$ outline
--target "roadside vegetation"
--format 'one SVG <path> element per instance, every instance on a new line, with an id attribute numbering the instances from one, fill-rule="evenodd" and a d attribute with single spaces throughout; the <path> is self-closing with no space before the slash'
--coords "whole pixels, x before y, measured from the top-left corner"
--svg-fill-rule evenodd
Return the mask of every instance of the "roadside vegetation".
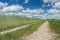
<path id="1" fill-rule="evenodd" d="M 60 40 L 60 20 L 49 20 L 51 31 L 57 34 L 59 35 L 54 39 L 56 40 Z"/>
<path id="2" fill-rule="evenodd" d="M 25 25 L 27 25 L 33 23 L 37 21 L 39 21 L 39 19 L 35 19 L 29 18 L 18 16 L 10 15 L 6 16 L 4 15 L 0 15 L 0 32 L 6 30 L 8 30 L 12 28 L 19 27 Z"/>
<path id="3" fill-rule="evenodd" d="M 26 36 L 27 36 L 32 33 L 38 29 L 38 27 L 40 27 L 44 21 L 45 20 L 38 20 L 40 21 L 36 21 L 30 24 L 31 25 L 27 27 L 13 32 L 2 35 L 0 35 L 0 40 L 25 40 L 21 37 Z"/>

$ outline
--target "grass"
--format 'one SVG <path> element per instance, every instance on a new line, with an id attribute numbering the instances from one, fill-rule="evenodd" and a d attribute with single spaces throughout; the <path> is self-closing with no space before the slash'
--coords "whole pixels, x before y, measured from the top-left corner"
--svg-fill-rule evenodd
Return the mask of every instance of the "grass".
<path id="1" fill-rule="evenodd" d="M 34 22 L 35 22 L 40 20 L 29 18 L 19 16 L 15 16 L 7 15 L 9 16 L 1 15 L 0 16 L 0 31 L 9 30 L 9 29 L 21 26 L 28 24 L 30 24 Z"/>
<path id="2" fill-rule="evenodd" d="M 60 39 L 60 20 L 49 20 L 51 31 L 59 35 L 58 38 L 57 36 L 55 40 L 59 40 Z"/>
<path id="3" fill-rule="evenodd" d="M 39 21 L 38 21 L 34 23 L 30 24 L 30 26 L 22 29 L 18 30 L 17 31 L 6 34 L 5 34 L 1 36 L 0 35 L 0 40 L 22 40 L 24 39 L 20 39 L 22 38 L 20 37 L 27 36 L 37 30 L 38 26 L 39 28 L 41 24 L 42 26 L 42 23 L 45 21 L 41 20 Z"/>

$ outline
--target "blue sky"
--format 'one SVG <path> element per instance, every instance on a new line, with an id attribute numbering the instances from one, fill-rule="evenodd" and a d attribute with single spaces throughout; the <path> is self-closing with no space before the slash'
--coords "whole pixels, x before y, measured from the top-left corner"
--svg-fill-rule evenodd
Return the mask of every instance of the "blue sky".
<path id="1" fill-rule="evenodd" d="M 21 5 L 26 8 L 31 8 L 32 9 L 37 8 L 41 8 L 43 4 L 43 1 L 41 0 L 29 0 L 29 2 L 27 3 L 23 3 L 27 0 L 3 0 L 5 1 L 1 0 L 0 1 L 4 3 L 7 2 L 9 6 L 10 5 L 14 5 L 17 4 Z"/>
<path id="2" fill-rule="evenodd" d="M 7 14 L 12 15 L 19 15 L 29 17 L 33 17 L 45 19 L 60 19 L 60 0 L 0 0 L 0 13 L 1 11 L 0 15 L 1 14 L 9 15 Z"/>

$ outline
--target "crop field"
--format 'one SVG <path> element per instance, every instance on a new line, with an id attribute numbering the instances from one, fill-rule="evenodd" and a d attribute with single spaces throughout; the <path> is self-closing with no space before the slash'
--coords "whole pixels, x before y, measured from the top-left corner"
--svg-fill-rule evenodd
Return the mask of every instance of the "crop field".
<path id="1" fill-rule="evenodd" d="M 49 20 L 51 31 L 59 35 L 55 38 L 55 40 L 59 40 L 60 38 L 60 20 Z"/>
<path id="2" fill-rule="evenodd" d="M 38 26 L 39 28 L 41 24 L 42 26 L 42 22 L 43 24 L 44 20 L 37 19 L 33 18 L 32 20 L 32 18 L 28 18 L 16 16 L 0 16 L 0 31 L 8 30 L 12 28 L 15 28 L 16 27 L 25 25 L 30 24 L 28 27 L 22 29 L 9 33 L 2 35 L 0 35 L 0 40 L 24 40 L 20 37 L 27 36 L 37 30 Z"/>
<path id="3" fill-rule="evenodd" d="M 0 15 L 0 31 L 8 30 L 9 29 L 21 26 L 26 25 L 27 25 L 34 22 L 38 21 L 40 20 L 29 18 L 17 16 L 13 16 L 7 15 L 9 16 Z"/>
<path id="4" fill-rule="evenodd" d="M 15 31 L 1 35 L 0 36 L 0 40 L 25 40 L 24 37 L 29 35 L 36 31 L 37 29 L 38 31 L 38 28 L 46 21 L 41 19 L 35 18 L 30 18 L 19 16 L 15 16 L 9 15 L 5 16 L 7 15 L 0 15 L 0 32 L 6 31 L 14 28 L 20 27 L 25 25 L 29 25 L 29 26 Z M 57 34 L 56 38 L 53 39 L 56 40 L 60 40 L 60 20 L 48 20 L 48 21 L 50 28 L 48 28 L 52 30 L 50 31 L 54 33 Z M 45 27 L 45 26 L 44 25 L 44 27 Z"/>

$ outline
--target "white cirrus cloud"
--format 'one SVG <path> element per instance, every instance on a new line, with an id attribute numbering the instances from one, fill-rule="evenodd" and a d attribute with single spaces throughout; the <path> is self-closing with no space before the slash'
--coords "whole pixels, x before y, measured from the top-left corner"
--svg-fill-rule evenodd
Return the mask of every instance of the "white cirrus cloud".
<path id="1" fill-rule="evenodd" d="M 21 11 L 27 14 L 29 13 L 30 14 L 34 13 L 35 14 L 40 14 L 40 13 L 45 11 L 41 9 L 40 9 L 25 9 L 27 10 L 23 10 Z"/>
<path id="2" fill-rule="evenodd" d="M 54 2 L 53 3 L 60 1 L 58 0 L 43 0 L 44 3 L 50 2 Z"/>
<path id="3" fill-rule="evenodd" d="M 27 10 L 22 10 L 22 12 L 24 15 L 25 16 L 29 17 L 30 16 L 31 17 L 40 18 L 40 15 L 43 13 L 45 13 L 45 11 L 41 9 L 25 9 Z"/>
<path id="4" fill-rule="evenodd" d="M 60 2 L 56 2 L 54 6 L 52 7 L 56 8 L 60 8 Z"/>
<path id="5" fill-rule="evenodd" d="M 9 4 L 6 2 L 4 3 L 0 2 L 0 7 L 5 7 Z"/>
<path id="6" fill-rule="evenodd" d="M 60 19 L 60 15 L 59 17 L 60 13 L 60 10 L 56 9 L 51 9 L 46 11 L 48 12 L 45 14 L 44 15 L 46 19 Z"/>
<path id="7" fill-rule="evenodd" d="M 56 9 L 51 9 L 46 12 L 51 13 L 57 14 L 60 13 L 60 11 Z"/>
<path id="8" fill-rule="evenodd" d="M 25 3 L 28 3 L 29 1 L 30 0 L 25 0 L 24 4 Z"/>
<path id="9" fill-rule="evenodd" d="M 8 3 L 4 3 L 0 2 L 0 6 L 3 7 L 0 11 L 0 15 L 2 13 L 8 15 L 20 15 L 28 17 L 32 17 L 45 19 L 60 19 L 60 10 L 56 8 L 60 8 L 60 2 L 55 2 L 55 5 L 52 4 L 54 8 L 53 8 L 46 10 L 41 9 L 43 8 L 36 9 L 32 9 L 28 8 L 24 9 L 24 7 L 20 5 L 12 5 L 8 6 Z M 46 0 L 46 2 L 50 2 L 47 0 Z M 51 0 L 49 1 L 52 2 Z M 49 4 L 48 6 L 50 6 Z M 54 1 L 55 0 L 53 0 L 53 1 Z M 26 3 L 27 3 L 27 2 L 26 1 Z M 44 5 L 43 6 L 44 8 Z"/>
<path id="10" fill-rule="evenodd" d="M 5 12 L 10 12 L 11 10 L 11 12 L 15 11 L 19 11 L 19 10 L 23 9 L 23 7 L 19 5 L 12 5 L 10 6 L 5 7 L 0 11 Z"/>

